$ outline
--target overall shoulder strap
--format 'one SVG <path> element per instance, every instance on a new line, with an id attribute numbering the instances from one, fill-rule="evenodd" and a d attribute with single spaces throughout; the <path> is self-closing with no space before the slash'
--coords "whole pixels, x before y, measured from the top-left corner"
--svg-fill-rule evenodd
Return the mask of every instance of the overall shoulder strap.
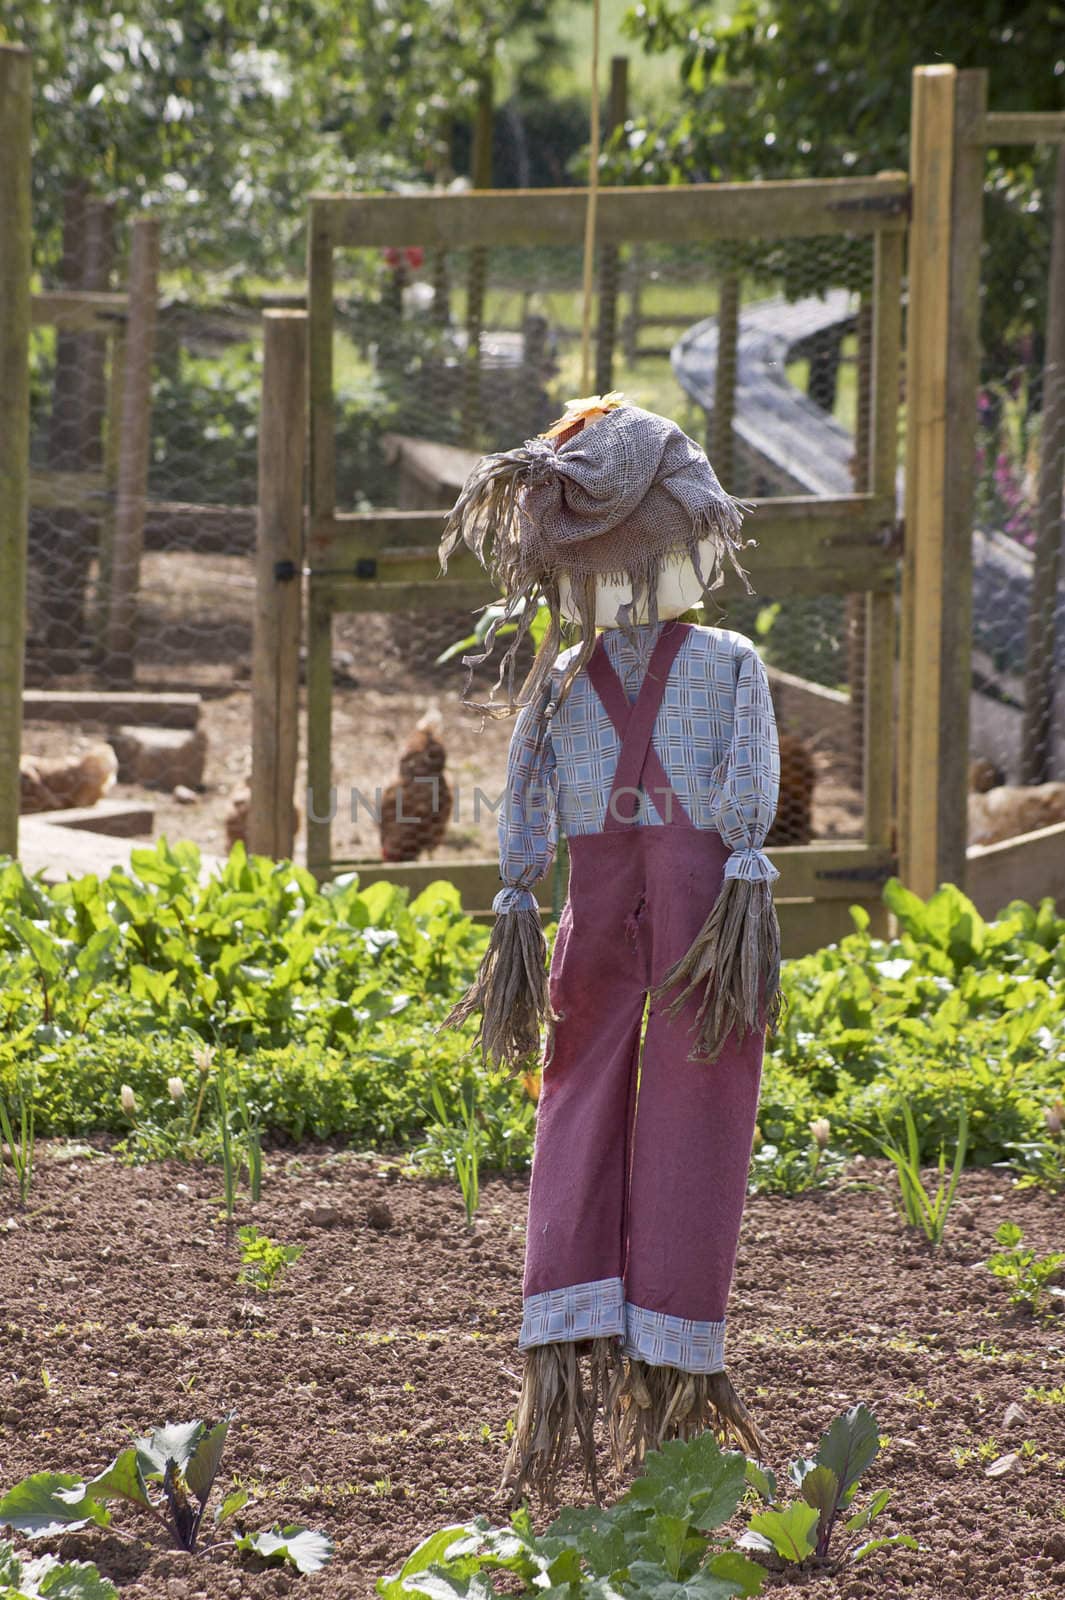
<path id="1" fill-rule="evenodd" d="M 651 740 L 671 667 L 689 631 L 689 625 L 673 621 L 663 625 L 635 703 L 630 704 L 600 636 L 586 671 L 622 742 L 604 821 L 604 832 L 632 823 L 638 811 L 640 786 L 650 793 L 660 811 L 681 825 L 692 825 L 671 785 Z"/>

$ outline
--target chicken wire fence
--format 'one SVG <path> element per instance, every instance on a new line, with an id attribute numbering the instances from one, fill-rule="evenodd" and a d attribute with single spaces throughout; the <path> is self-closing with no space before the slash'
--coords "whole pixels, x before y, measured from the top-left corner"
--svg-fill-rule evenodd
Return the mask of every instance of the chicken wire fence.
<path id="1" fill-rule="evenodd" d="M 867 487 L 870 396 L 868 346 L 874 246 L 869 237 L 828 235 L 775 243 L 633 244 L 597 252 L 592 389 L 619 389 L 632 402 L 671 416 L 707 449 L 727 489 L 742 497 L 845 495 Z M 508 448 L 547 427 L 581 391 L 582 256 L 578 248 L 540 245 L 441 251 L 347 249 L 336 253 L 333 353 L 338 512 L 448 507 L 480 451 Z M 754 638 L 770 671 L 783 741 L 781 802 L 771 844 L 863 836 L 861 772 L 864 596 L 746 593 L 731 574 L 704 619 Z M 443 708 L 464 789 L 475 797 L 501 793 L 510 723 L 479 725 L 456 707 L 465 674 L 456 642 L 471 637 L 477 614 L 451 609 L 337 617 L 333 629 L 340 665 L 387 697 L 403 686 Z M 365 714 L 366 696 L 337 689 L 333 722 L 334 774 L 343 795 L 351 791 L 347 743 Z M 461 794 L 447 845 L 461 853 L 492 854 L 495 820 L 489 805 L 463 805 Z M 373 818 L 359 807 L 332 820 L 335 859 L 360 859 L 375 849 Z M 482 667 L 474 680 L 479 691 L 489 688 L 494 673 Z M 391 752 L 374 767 L 395 766 Z M 402 714 L 411 722 L 417 699 Z"/>
<path id="2" fill-rule="evenodd" d="M 1044 465 L 1062 457 L 1065 415 L 1046 425 L 1046 405 L 1056 376 L 1048 340 L 1054 210 L 1065 198 L 1065 158 L 1049 144 L 1024 151 L 1032 175 L 1031 200 L 1024 214 L 1025 258 L 1010 281 L 1003 281 L 994 256 L 985 252 L 983 271 L 984 321 L 976 411 L 973 567 L 972 687 L 970 727 L 970 788 L 978 795 L 1003 784 L 1028 786 L 1032 793 L 1012 803 L 1011 816 L 996 816 L 993 802 L 970 796 L 970 843 L 981 843 L 1065 819 L 1065 542 L 1061 474 Z M 1058 793 L 1041 787 L 1049 782 L 1058 784 Z M 993 221 L 985 212 L 985 236 Z"/>
<path id="3" fill-rule="evenodd" d="M 191 754 L 141 770 L 119 750 L 118 783 L 155 789 L 156 824 L 222 850 L 231 838 L 221 804 L 248 774 L 250 736 L 246 714 L 222 716 L 249 692 L 258 424 L 261 374 L 261 308 L 287 298 L 178 292 L 168 284 L 164 239 L 152 351 L 143 541 L 135 589 L 136 625 L 124 654 L 110 647 L 107 628 L 129 323 L 130 237 L 106 207 L 89 205 L 69 216 L 64 258 L 36 263 L 41 291 L 87 290 L 102 299 L 88 328 L 36 320 L 31 342 L 31 503 L 26 674 L 30 687 L 70 691 L 118 684 L 160 700 L 141 716 L 166 728 L 173 696 L 196 692 L 204 702 Z M 671 415 L 707 447 L 727 487 L 739 496 L 846 493 L 860 481 L 869 425 L 861 330 L 873 275 L 871 240 L 838 235 L 767 245 L 632 245 L 599 252 L 594 322 L 597 376 L 637 403 Z M 338 257 L 334 352 L 337 399 L 337 508 L 446 508 L 478 451 L 510 445 L 546 427 L 580 389 L 581 255 L 575 248 L 542 246 L 447 252 L 345 250 Z M 440 660 L 477 622 L 470 612 L 411 612 L 336 618 L 334 753 L 351 786 L 370 796 L 393 778 L 407 733 L 435 706 L 442 711 L 452 771 L 482 803 L 457 806 L 443 854 L 491 855 L 510 724 L 479 726 L 458 704 L 464 672 L 459 655 Z M 795 735 L 792 781 L 783 795 L 775 842 L 860 836 L 861 607 L 842 596 L 745 595 L 733 578 L 705 619 L 755 638 L 781 696 L 780 730 Z M 23 747 L 39 758 L 80 750 L 114 731 L 86 711 L 74 732 L 37 718 L 29 707 Z M 372 805 L 335 820 L 337 855 L 373 857 L 380 847 Z M 175 789 L 188 806 L 179 814 L 168 807 Z M 195 810 L 188 791 L 216 803 Z M 714 420 L 724 404 L 732 426 Z"/>

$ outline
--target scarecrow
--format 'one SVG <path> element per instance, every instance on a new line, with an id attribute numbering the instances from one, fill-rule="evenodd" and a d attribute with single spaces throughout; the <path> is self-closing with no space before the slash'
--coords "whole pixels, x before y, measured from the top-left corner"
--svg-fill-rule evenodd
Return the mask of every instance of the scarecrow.
<path id="1" fill-rule="evenodd" d="M 449 517 L 440 551 L 442 565 L 465 542 L 500 585 L 504 603 L 469 671 L 490 657 L 499 627 L 516 624 L 485 712 L 517 715 L 499 824 L 501 880 L 491 941 L 474 984 L 445 1021 L 452 1026 L 479 1015 L 478 1040 L 487 1060 L 525 1070 L 546 1036 L 530 1191 L 520 1342 L 525 1367 L 504 1483 L 516 1501 L 529 1487 L 549 1502 L 574 1450 L 597 1498 L 596 1427 L 605 1435 L 617 1471 L 667 1439 L 707 1429 L 761 1457 L 765 1441 L 725 1370 L 726 1315 L 754 1132 L 766 1030 L 780 1021 L 780 933 L 769 885 L 779 875 L 762 848 L 776 811 L 779 782 L 778 738 L 765 669 L 751 641 L 736 632 L 676 620 L 723 582 L 726 558 L 753 593 L 738 559 L 742 505 L 724 492 L 704 452 L 672 421 L 611 396 L 573 403 L 550 433 L 479 461 Z M 549 967 L 534 887 L 549 869 L 561 831 L 569 845 L 569 884 Z M 515 691 L 516 655 L 543 604 L 548 627 L 524 683 Z M 580 642 L 561 650 L 564 623 L 575 624 Z"/>

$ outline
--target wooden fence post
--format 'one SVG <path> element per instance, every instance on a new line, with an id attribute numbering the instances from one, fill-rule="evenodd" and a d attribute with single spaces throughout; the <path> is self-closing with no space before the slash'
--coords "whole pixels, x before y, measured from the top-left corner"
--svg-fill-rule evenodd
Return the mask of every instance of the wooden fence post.
<path id="1" fill-rule="evenodd" d="M 488 265 L 488 249 L 477 245 L 470 252 L 467 278 L 466 341 L 461 423 L 462 443 L 469 446 L 474 444 L 482 421 L 480 340 L 483 327 Z M 490 189 L 492 180 L 492 146 L 494 123 L 494 98 L 491 72 L 486 70 L 479 85 L 476 120 L 471 156 L 473 190 Z"/>
<path id="2" fill-rule="evenodd" d="M 1057 152 L 1042 402 L 1042 427 L 1032 594 L 1027 644 L 1021 762 L 1021 783 L 1040 783 L 1058 775 L 1050 771 L 1051 731 L 1055 692 L 1055 620 L 1062 563 L 1062 489 L 1065 478 L 1065 142 Z"/>
<path id="3" fill-rule="evenodd" d="M 252 769 L 248 826 L 248 850 L 279 859 L 293 856 L 295 837 L 294 797 L 298 743 L 299 658 L 301 625 L 307 333 L 307 314 L 302 311 L 267 310 L 263 315 L 264 341 L 259 438 L 256 585 L 252 662 Z"/>
<path id="4" fill-rule="evenodd" d="M 28 526 L 30 278 L 31 270 L 31 119 L 32 69 L 30 52 L 20 47 L 0 44 L 0 239 L 0 854 L 17 854 L 19 820 L 27 532 Z"/>
<path id="5" fill-rule="evenodd" d="M 601 395 L 613 389 L 614 356 L 617 334 L 617 320 L 619 277 L 619 248 L 615 245 L 601 245 L 599 249 L 598 304 L 595 369 L 595 389 Z M 617 128 L 625 123 L 628 112 L 628 57 L 616 56 L 611 59 L 610 91 L 605 131 L 608 138 Z"/>
<path id="6" fill-rule="evenodd" d="M 714 404 L 711 422 L 710 456 L 719 479 L 731 493 L 736 494 L 734 434 L 735 400 L 740 297 L 740 280 L 736 273 L 728 273 L 719 281 L 718 337 L 714 384 Z"/>
<path id="7" fill-rule="evenodd" d="M 133 225 L 128 288 L 129 308 L 126 330 L 126 368 L 123 385 L 109 611 L 103 671 L 110 682 L 128 682 L 134 676 L 139 588 L 150 452 L 151 389 L 157 309 L 160 238 L 158 221 L 140 218 Z"/>
<path id="8" fill-rule="evenodd" d="M 907 403 L 905 549 L 903 562 L 899 740 L 899 854 L 901 879 L 917 894 L 928 897 L 945 877 L 944 862 L 955 859 L 956 839 L 944 838 L 941 822 L 958 776 L 942 767 L 944 724 L 959 708 L 943 704 L 943 625 L 945 590 L 947 484 L 948 358 L 952 282 L 951 209 L 954 160 L 956 70 L 952 65 L 916 67 L 913 76 L 910 147 L 912 215 L 909 237 L 909 283 L 906 378 Z M 940 793 L 942 785 L 951 787 L 950 796 Z"/>

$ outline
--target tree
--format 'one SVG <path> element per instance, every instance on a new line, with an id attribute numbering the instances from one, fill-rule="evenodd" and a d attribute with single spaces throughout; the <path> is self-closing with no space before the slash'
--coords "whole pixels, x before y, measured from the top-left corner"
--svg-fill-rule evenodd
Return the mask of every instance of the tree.
<path id="1" fill-rule="evenodd" d="M 907 167 L 911 69 L 942 60 L 960 67 L 988 67 L 993 110 L 1065 110 L 1065 4 L 1060 0 L 976 0 L 964 7 L 951 0 L 820 0 L 741 0 L 729 18 L 715 4 L 644 0 L 628 13 L 627 31 L 650 52 L 683 47 L 680 103 L 662 123 L 629 128 L 612 152 L 613 171 L 628 181 L 726 180 L 868 174 Z M 1048 188 L 1049 166 L 1027 149 L 992 152 L 987 191 L 988 253 L 985 346 L 999 348 L 1018 313 L 1041 320 L 1048 265 L 1048 231 L 1040 214 Z"/>

